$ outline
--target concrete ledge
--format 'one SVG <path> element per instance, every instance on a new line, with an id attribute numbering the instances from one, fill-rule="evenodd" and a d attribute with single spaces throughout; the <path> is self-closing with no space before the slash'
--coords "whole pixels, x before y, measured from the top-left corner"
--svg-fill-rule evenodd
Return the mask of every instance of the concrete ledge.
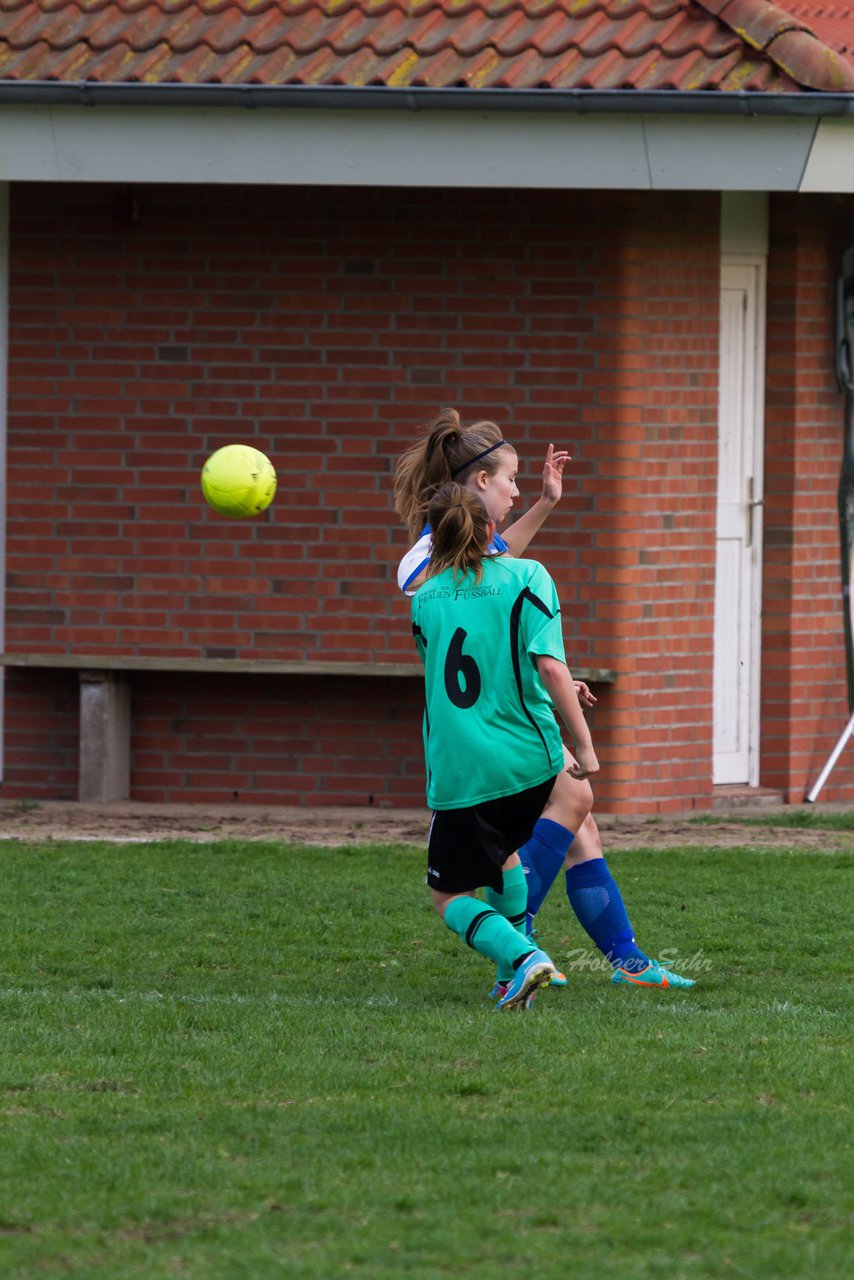
<path id="1" fill-rule="evenodd" d="M 1 653 L 0 667 L 129 672 L 136 671 L 263 675 L 324 675 L 417 678 L 424 677 L 421 663 L 403 662 L 360 662 L 245 659 L 160 657 L 110 654 L 105 655 L 7 653 Z M 617 674 L 613 670 L 589 667 L 572 667 L 574 677 L 589 683 L 615 683 Z"/>
<path id="2" fill-rule="evenodd" d="M 403 677 L 424 675 L 420 664 L 391 662 L 283 661 L 252 659 L 162 657 L 108 654 L 102 655 L 0 653 L 0 666 L 8 668 L 25 668 L 117 671 L 122 672 L 141 671 L 225 674 L 383 676 Z"/>

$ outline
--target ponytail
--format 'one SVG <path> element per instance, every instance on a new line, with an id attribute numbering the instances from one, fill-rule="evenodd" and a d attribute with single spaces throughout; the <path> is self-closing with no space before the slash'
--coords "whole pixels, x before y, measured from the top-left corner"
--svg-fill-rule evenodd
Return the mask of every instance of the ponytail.
<path id="1" fill-rule="evenodd" d="M 421 534 L 431 499 L 438 490 L 458 477 L 464 482 L 469 476 L 468 467 L 477 464 L 491 475 L 498 469 L 499 451 L 506 444 L 496 424 L 484 420 L 465 428 L 456 409 L 444 407 L 427 427 L 424 435 L 404 451 L 396 464 L 394 484 L 395 509 L 407 526 L 410 538 L 414 543 Z"/>
<path id="2" fill-rule="evenodd" d="M 490 517 L 479 497 L 460 484 L 449 483 L 436 492 L 429 503 L 428 517 L 433 533 L 433 549 L 427 572 L 428 579 L 451 567 L 455 576 L 463 577 L 469 570 L 474 572 L 476 582 L 481 582 L 483 558 L 488 555 L 489 527 Z"/>

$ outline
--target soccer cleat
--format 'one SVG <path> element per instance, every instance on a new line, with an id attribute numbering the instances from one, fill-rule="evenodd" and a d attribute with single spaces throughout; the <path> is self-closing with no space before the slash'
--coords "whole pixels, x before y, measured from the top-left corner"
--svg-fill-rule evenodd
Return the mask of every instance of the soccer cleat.
<path id="1" fill-rule="evenodd" d="M 488 994 L 488 999 L 495 1001 L 500 999 L 505 995 L 510 984 L 509 982 L 497 981 Z M 556 970 L 551 979 L 549 985 L 562 988 L 568 984 L 565 975 Z"/>
<path id="2" fill-rule="evenodd" d="M 533 1000 L 541 987 L 549 984 L 556 970 L 549 957 L 542 950 L 535 950 L 524 960 L 517 970 L 503 997 L 497 1001 L 496 1009 L 501 1010 L 527 1009 L 531 1007 Z"/>
<path id="3" fill-rule="evenodd" d="M 555 968 L 555 972 L 549 984 L 556 987 L 565 987 L 567 984 L 566 976 Z M 538 937 L 538 932 L 535 928 L 531 927 L 527 935 L 527 941 L 535 948 L 539 948 Z M 528 916 L 528 920 L 533 919 Z"/>
<path id="4" fill-rule="evenodd" d="M 612 983 L 618 985 L 625 984 L 637 986 L 658 988 L 664 990 L 680 988 L 689 988 L 695 985 L 694 981 L 672 972 L 667 962 L 650 961 L 646 968 L 637 972 L 630 972 L 622 968 L 617 968 L 611 978 Z"/>
<path id="5" fill-rule="evenodd" d="M 672 962 L 658 961 L 654 961 L 654 963 L 664 972 L 668 979 L 671 988 L 689 988 L 695 985 L 695 980 L 687 978 L 672 971 Z"/>

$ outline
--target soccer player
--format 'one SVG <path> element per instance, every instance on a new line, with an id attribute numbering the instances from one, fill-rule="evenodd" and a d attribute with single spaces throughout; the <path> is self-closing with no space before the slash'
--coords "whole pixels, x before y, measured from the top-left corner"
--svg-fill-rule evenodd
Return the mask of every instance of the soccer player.
<path id="1" fill-rule="evenodd" d="M 484 421 L 465 427 L 455 409 L 443 409 L 429 426 L 426 433 L 401 455 L 395 473 L 395 507 L 408 529 L 414 545 L 399 563 L 398 584 L 406 594 L 414 594 L 425 580 L 432 549 L 432 530 L 426 514 L 433 493 L 453 479 L 480 498 L 496 525 L 489 548 L 490 554 L 520 557 L 562 495 L 562 476 L 569 454 L 550 445 L 544 463 L 542 494 L 536 503 L 500 535 L 496 528 L 504 523 L 519 493 L 516 483 L 519 459 L 495 423 Z M 517 876 L 506 877 L 503 894 L 488 888 L 486 900 L 512 920 L 525 913 L 528 932 L 533 932 L 535 917 L 560 871 L 564 867 L 567 899 L 581 926 L 613 968 L 613 983 L 668 989 L 690 987 L 694 982 L 675 973 L 663 962 L 656 962 L 639 949 L 620 891 L 604 857 L 598 828 L 591 814 L 571 837 L 572 800 L 562 772 L 530 839 L 519 851 L 522 867 Z M 597 701 L 582 681 L 574 685 L 581 703 L 590 707 Z M 492 994 L 499 997 L 510 976 L 501 966 Z M 565 752 L 566 767 L 572 764 L 570 752 Z M 557 974 L 557 984 L 565 985 L 563 975 Z"/>
<path id="2" fill-rule="evenodd" d="M 551 578 L 538 562 L 489 554 L 496 526 L 477 494 L 453 482 L 434 493 L 428 509 L 434 542 L 426 581 L 411 603 L 413 635 L 425 669 L 424 741 L 428 803 L 434 812 L 429 835 L 427 881 L 438 914 L 468 945 L 506 969 L 509 979 L 497 1002 L 497 1009 L 528 1008 L 539 987 L 550 982 L 556 970 L 547 954 L 529 940 L 522 918 L 513 926 L 505 913 L 474 896 L 481 886 L 506 897 L 508 878 L 524 881 L 516 848 L 529 837 L 559 778 L 564 790 L 569 842 L 590 811 L 593 793 L 586 779 L 599 769 L 592 742 L 565 659 L 557 593 Z M 574 760 L 567 771 L 553 707 L 562 718 L 573 744 Z"/>

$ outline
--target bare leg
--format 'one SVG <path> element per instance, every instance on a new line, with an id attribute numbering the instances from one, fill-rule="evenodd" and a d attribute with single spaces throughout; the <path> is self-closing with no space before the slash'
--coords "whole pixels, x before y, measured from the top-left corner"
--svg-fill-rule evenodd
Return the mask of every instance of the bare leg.
<path id="1" fill-rule="evenodd" d="M 569 831 L 577 834 L 588 820 L 593 803 L 593 792 L 589 782 L 576 780 L 564 769 L 557 777 L 547 803 L 540 817 L 559 823 Z M 572 759 L 564 747 L 565 763 L 569 764 Z"/>
<path id="2" fill-rule="evenodd" d="M 587 815 L 581 825 L 574 827 L 573 822 L 577 811 L 573 805 L 573 793 L 561 782 L 565 778 L 574 783 L 568 774 L 562 773 L 541 816 L 560 824 L 575 833 L 575 838 L 567 852 L 565 864 L 566 868 L 603 856 L 599 831 L 591 812 Z M 572 762 L 572 756 L 564 746 L 564 758 L 567 768 Z"/>

